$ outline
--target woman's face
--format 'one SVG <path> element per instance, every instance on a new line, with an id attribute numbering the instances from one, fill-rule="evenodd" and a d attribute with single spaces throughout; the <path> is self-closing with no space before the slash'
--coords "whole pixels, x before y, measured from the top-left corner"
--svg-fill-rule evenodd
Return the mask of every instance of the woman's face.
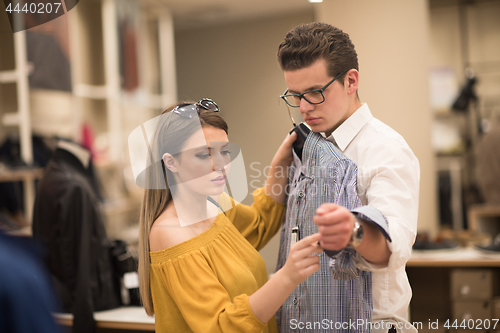
<path id="1" fill-rule="evenodd" d="M 203 195 L 214 196 L 221 194 L 227 181 L 226 176 L 229 171 L 230 161 L 229 141 L 225 131 L 211 126 L 204 126 L 190 137 L 185 143 L 181 153 L 173 157 L 176 170 L 172 170 L 176 178 L 177 186 L 181 185 L 189 188 L 190 190 Z"/>

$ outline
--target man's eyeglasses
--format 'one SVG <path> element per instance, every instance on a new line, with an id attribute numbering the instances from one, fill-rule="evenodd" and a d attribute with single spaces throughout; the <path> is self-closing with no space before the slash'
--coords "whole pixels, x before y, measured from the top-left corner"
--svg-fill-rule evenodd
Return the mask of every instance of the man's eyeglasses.
<path id="1" fill-rule="evenodd" d="M 216 103 L 212 99 L 205 98 L 194 104 L 182 104 L 175 107 L 172 112 L 187 118 L 192 118 L 196 116 L 201 112 L 200 108 L 209 111 L 215 112 L 219 112 L 220 110 Z"/>
<path id="2" fill-rule="evenodd" d="M 286 89 L 284 93 L 280 96 L 289 106 L 296 108 L 300 106 L 300 102 L 303 97 L 308 103 L 313 104 L 320 104 L 325 101 L 325 97 L 323 93 L 332 83 L 348 71 L 343 71 L 345 72 L 340 73 L 336 76 L 322 88 L 309 91 L 305 92 L 301 94 L 288 94 L 288 89 Z"/>

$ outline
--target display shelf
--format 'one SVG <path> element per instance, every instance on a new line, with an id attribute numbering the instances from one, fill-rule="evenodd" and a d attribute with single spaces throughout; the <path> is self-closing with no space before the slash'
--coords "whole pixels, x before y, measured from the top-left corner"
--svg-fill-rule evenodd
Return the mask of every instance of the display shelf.
<path id="1" fill-rule="evenodd" d="M 448 332 L 443 325 L 448 319 L 453 323 L 456 302 L 453 298 L 451 284 L 454 274 L 459 271 L 480 272 L 487 270 L 494 274 L 500 273 L 500 254 L 490 254 L 471 248 L 458 248 L 446 250 L 413 251 L 411 259 L 408 261 L 406 269 L 409 281 L 412 288 L 412 299 L 410 305 L 410 321 L 415 322 L 423 322 L 423 329 L 418 332 Z M 428 328 L 428 322 L 440 322 L 437 328 Z M 498 290 L 498 280 L 493 280 L 492 290 Z M 478 287 L 480 282 L 473 284 Z M 484 332 L 479 329 L 475 332 Z"/>
<path id="2" fill-rule="evenodd" d="M 128 330 L 134 330 L 155 331 L 154 326 L 155 322 L 154 317 L 149 317 L 142 306 L 128 306 L 104 311 L 94 312 L 94 318 L 96 322 L 96 327 L 101 328 L 121 329 Z M 54 316 L 58 324 L 62 326 L 73 326 L 73 315 L 68 313 L 55 313 Z"/>
<path id="3" fill-rule="evenodd" d="M 500 227 L 500 204 L 496 205 L 488 204 L 482 205 L 475 205 L 471 206 L 468 213 L 470 226 L 469 224 L 470 229 L 474 231 L 484 232 L 488 230 L 485 230 L 486 226 L 482 224 L 484 218 L 496 218 L 499 229 Z"/>
<path id="4" fill-rule="evenodd" d="M 412 255 L 406 266 L 409 267 L 500 267 L 500 253 L 492 253 L 469 247 L 465 248 L 461 247 L 451 249 L 433 250 L 413 250 Z"/>
<path id="5" fill-rule="evenodd" d="M 35 179 L 40 179 L 43 175 L 44 168 L 25 168 L 21 169 L 14 169 L 0 170 L 0 182 L 11 182 L 24 181 L 26 180 L 31 181 Z"/>
<path id="6" fill-rule="evenodd" d="M 25 31 L 20 31 L 14 34 L 13 41 L 13 47 L 15 63 L 15 68 L 12 70 L 6 70 L 0 71 L 0 84 L 9 84 L 14 83 L 16 87 L 16 94 L 17 108 L 16 112 L 3 114 L 1 119 L 4 126 L 17 126 L 19 132 L 20 144 L 20 152 L 21 158 L 26 165 L 32 165 L 33 161 L 33 152 L 31 134 L 31 126 L 29 94 L 28 76 L 30 72 L 30 67 L 27 60 L 26 39 L 26 35 Z M 35 194 L 34 179 L 25 175 L 19 179 L 17 178 L 19 174 L 4 174 L 2 178 L 9 182 L 9 176 L 13 176 L 12 180 L 23 180 L 24 206 L 24 213 L 27 220 L 31 221 L 32 212 Z"/>

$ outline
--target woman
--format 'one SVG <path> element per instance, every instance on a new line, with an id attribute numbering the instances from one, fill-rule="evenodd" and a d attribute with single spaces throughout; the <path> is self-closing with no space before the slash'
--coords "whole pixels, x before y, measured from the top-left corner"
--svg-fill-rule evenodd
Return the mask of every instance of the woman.
<path id="1" fill-rule="evenodd" d="M 278 150 L 272 162 L 265 188 L 254 192 L 254 204 L 250 206 L 238 204 L 224 192 L 231 159 L 226 123 L 216 112 L 220 110 L 212 100 L 205 99 L 195 103 L 181 103 L 170 112 L 164 112 L 157 123 L 150 154 L 160 163 L 152 164 L 147 171 L 151 186 L 145 191 L 141 213 L 141 222 L 139 273 L 142 300 L 147 313 L 155 316 L 156 332 L 277 332 L 274 314 L 294 288 L 319 268 L 319 257 L 313 254 L 322 250 L 318 245 L 319 235 L 313 235 L 298 242 L 292 247 L 287 263 L 268 280 L 264 261 L 258 252 L 274 235 L 279 229 L 284 215 L 286 175 L 275 171 L 286 169 L 292 159 L 291 149 L 295 136 L 288 136 Z M 220 208 L 229 206 L 234 208 L 224 211 Z"/>

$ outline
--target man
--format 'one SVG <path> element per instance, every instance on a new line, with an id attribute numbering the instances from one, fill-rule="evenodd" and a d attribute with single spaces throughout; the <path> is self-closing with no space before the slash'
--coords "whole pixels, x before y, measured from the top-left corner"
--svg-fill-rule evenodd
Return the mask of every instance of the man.
<path id="1" fill-rule="evenodd" d="M 297 27 L 289 32 L 279 47 L 278 58 L 288 88 L 282 97 L 289 106 L 298 108 L 304 120 L 313 132 L 321 133 L 345 155 L 357 165 L 357 193 L 362 204 L 375 208 L 386 216 L 388 224 L 388 235 L 384 235 L 382 229 L 362 218 L 358 218 L 346 208 L 332 203 L 322 204 L 317 210 L 313 220 L 322 236 L 321 244 L 324 249 L 338 251 L 347 247 L 351 249 L 358 269 L 372 272 L 372 277 L 365 279 L 365 293 L 373 293 L 372 331 L 387 332 L 389 328 L 384 324 L 388 321 L 400 332 L 416 332 L 407 321 L 411 290 L 405 272 L 405 264 L 410 256 L 416 233 L 418 206 L 419 166 L 418 161 L 404 139 L 392 129 L 372 116 L 367 104 L 362 104 L 357 93 L 359 78 L 357 55 L 349 36 L 338 28 L 322 23 L 312 23 Z M 280 328 L 282 332 L 290 331 L 287 323 L 282 320 Z M 286 247 L 281 246 L 279 263 L 286 255 Z M 349 293 L 332 294 L 331 297 L 348 297 Z M 324 290 L 325 293 L 335 293 L 339 290 Z M 283 313 L 278 315 L 291 320 Z M 345 332 L 358 330 L 346 328 Z M 324 307 L 331 306 L 325 301 Z M 282 309 L 287 309 L 286 302 Z"/>

